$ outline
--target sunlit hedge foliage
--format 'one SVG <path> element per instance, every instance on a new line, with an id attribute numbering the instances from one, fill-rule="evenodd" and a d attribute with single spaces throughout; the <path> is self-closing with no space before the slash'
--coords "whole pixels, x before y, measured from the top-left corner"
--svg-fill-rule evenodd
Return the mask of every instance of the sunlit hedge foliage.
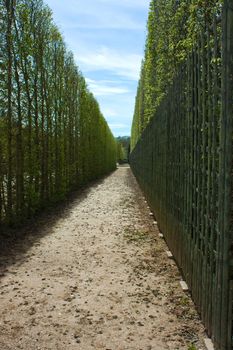
<path id="1" fill-rule="evenodd" d="M 31 216 L 39 209 L 64 198 L 67 193 L 78 188 L 89 181 L 93 180 L 115 169 L 116 163 L 116 142 L 100 110 L 97 102 L 88 89 L 85 80 L 75 64 L 73 54 L 68 51 L 60 33 L 53 21 L 51 10 L 43 4 L 43 0 L 0 0 L 0 223 L 16 224 Z"/>
<path id="2" fill-rule="evenodd" d="M 150 120 L 154 115 L 169 87 L 181 62 L 184 61 L 195 43 L 200 30 L 204 26 L 206 22 L 212 22 L 213 14 L 219 13 L 220 16 L 223 0 L 151 0 L 150 4 L 147 29 L 147 36 L 144 59 L 142 63 L 141 74 L 137 92 L 131 138 L 131 151 L 134 148 L 142 132 Z"/>

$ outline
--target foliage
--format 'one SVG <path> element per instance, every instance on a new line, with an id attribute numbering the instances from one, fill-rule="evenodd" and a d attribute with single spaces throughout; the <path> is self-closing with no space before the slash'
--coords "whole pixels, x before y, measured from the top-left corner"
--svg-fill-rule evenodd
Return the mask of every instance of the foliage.
<path id="1" fill-rule="evenodd" d="M 155 61 L 150 66 L 151 72 L 155 72 L 151 86 L 151 90 L 147 90 L 148 77 L 147 55 L 144 61 L 136 105 L 137 109 L 132 132 L 134 149 L 130 156 L 131 167 L 151 207 L 156 214 L 156 219 L 190 289 L 194 301 L 197 306 L 207 331 L 211 335 L 215 346 L 219 349 L 232 349 L 232 309 L 229 313 L 229 304 L 232 300 L 231 288 L 232 278 L 232 196 L 233 190 L 232 173 L 232 142 L 233 120 L 232 112 L 233 68 L 233 0 L 226 0 L 223 5 L 217 1 L 187 1 L 187 12 L 183 13 L 183 40 L 177 37 L 172 46 L 175 59 L 174 66 L 169 56 L 170 48 L 165 46 L 166 56 L 159 63 L 159 58 L 164 56 L 159 45 L 163 31 L 159 32 L 160 28 L 156 28 L 153 38 L 155 38 L 154 55 L 148 56 Z M 171 21 L 175 21 L 176 16 L 170 17 L 170 12 L 166 24 L 171 28 L 166 34 L 172 43 L 172 30 Z M 150 101 L 154 103 L 151 109 L 151 116 L 146 120 L 149 94 L 155 93 Z M 159 7 L 162 1 L 156 0 L 159 17 L 163 13 Z M 182 9 L 182 1 L 177 1 L 177 11 Z M 134 125 L 136 119 L 139 125 Z M 164 66 L 164 70 L 158 69 Z M 159 90 L 159 86 L 165 87 Z"/>
<path id="2" fill-rule="evenodd" d="M 193 344 L 189 346 L 188 350 L 197 350 L 197 347 Z"/>
<path id="3" fill-rule="evenodd" d="M 181 62 L 185 60 L 195 43 L 201 28 L 205 27 L 206 23 L 212 21 L 213 13 L 220 13 L 223 0 L 151 0 L 148 19 L 147 30 L 147 35 L 144 59 L 142 63 L 140 80 L 138 86 L 131 136 L 131 150 L 134 148 L 142 132 L 151 119 L 154 115 L 167 92 Z"/>
<path id="4" fill-rule="evenodd" d="M 117 142 L 117 162 L 119 163 L 123 163 L 127 158 L 125 150 L 122 144 L 118 141 Z"/>
<path id="5" fill-rule="evenodd" d="M 128 162 L 128 158 L 130 149 L 130 137 L 126 136 L 120 137 L 120 136 L 116 138 L 117 144 L 117 161 L 120 163 Z"/>
<path id="6" fill-rule="evenodd" d="M 12 224 L 21 222 L 26 218 L 31 216 L 39 209 L 65 197 L 67 193 L 78 188 L 89 181 L 99 177 L 115 168 L 116 160 L 116 142 L 100 110 L 97 102 L 88 89 L 85 80 L 75 64 L 73 54 L 67 50 L 62 37 L 52 19 L 51 10 L 40 0 L 0 0 L 0 179 L 0 223 Z"/>

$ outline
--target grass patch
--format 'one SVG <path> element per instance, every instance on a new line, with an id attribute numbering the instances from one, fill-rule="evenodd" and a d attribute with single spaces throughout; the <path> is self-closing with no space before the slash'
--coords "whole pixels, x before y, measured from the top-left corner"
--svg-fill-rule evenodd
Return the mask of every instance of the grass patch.
<path id="1" fill-rule="evenodd" d="M 194 344 L 193 344 L 189 346 L 188 349 L 189 350 L 198 350 Z"/>
<path id="2" fill-rule="evenodd" d="M 132 230 L 127 229 L 127 230 L 124 231 L 124 237 L 127 241 L 129 243 L 139 243 L 148 239 L 148 234 L 144 232 Z"/>
<path id="3" fill-rule="evenodd" d="M 183 297 L 181 297 L 180 302 L 181 305 L 184 306 L 189 306 L 190 302 L 189 298 L 185 296 Z M 192 350 L 192 349 L 193 348 L 189 349 Z"/>

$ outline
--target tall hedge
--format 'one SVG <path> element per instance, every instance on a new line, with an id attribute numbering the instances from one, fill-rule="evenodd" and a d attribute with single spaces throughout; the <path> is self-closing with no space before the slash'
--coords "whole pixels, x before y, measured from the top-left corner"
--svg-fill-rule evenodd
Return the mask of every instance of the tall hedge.
<path id="1" fill-rule="evenodd" d="M 84 78 L 77 67 L 72 53 L 68 51 L 59 30 L 53 22 L 51 10 L 40 0 L 0 0 L 0 224 L 18 224 L 34 214 L 39 209 L 64 198 L 67 193 L 78 188 L 84 184 L 103 175 L 115 169 L 116 159 L 116 142 L 101 112 L 97 102 L 88 88 Z"/>
<path id="2" fill-rule="evenodd" d="M 199 32 L 206 22 L 212 23 L 213 14 L 219 13 L 219 17 L 221 12 L 223 0 L 151 0 L 149 10 L 147 29 L 147 36 L 145 48 L 145 56 L 142 63 L 141 74 L 136 98 L 134 115 L 131 136 L 131 150 L 133 150 L 143 131 L 157 110 L 160 104 L 167 92 L 180 65 L 187 57 L 196 41 Z"/>

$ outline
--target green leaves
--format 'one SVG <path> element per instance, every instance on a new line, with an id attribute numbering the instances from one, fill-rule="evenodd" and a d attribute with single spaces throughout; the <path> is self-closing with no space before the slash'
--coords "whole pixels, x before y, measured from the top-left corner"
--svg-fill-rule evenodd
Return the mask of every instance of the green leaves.
<path id="1" fill-rule="evenodd" d="M 23 222 L 26 217 L 30 217 L 38 210 L 62 199 L 71 191 L 115 169 L 116 165 L 116 142 L 101 112 L 98 104 L 93 95 L 88 89 L 84 78 L 75 63 L 73 54 L 67 50 L 61 34 L 52 20 L 51 10 L 40 0 L 18 0 L 15 6 L 12 1 L 10 11 L 6 7 L 6 3 L 0 0 L 0 76 L 0 142 L 0 224 L 4 222 L 15 224 Z M 4 35 L 8 28 L 8 36 Z"/>
<path id="2" fill-rule="evenodd" d="M 131 149 L 134 148 L 142 132 L 151 119 L 154 115 L 168 90 L 180 64 L 186 60 L 196 42 L 200 32 L 206 24 L 212 21 L 213 14 L 220 13 L 222 8 L 223 0 L 189 0 L 191 1 L 183 0 L 178 1 L 172 0 L 151 0 L 148 17 L 147 32 L 147 36 L 145 48 L 145 56 L 141 70 L 141 77 L 139 82 L 135 106 L 134 118 L 132 125 L 132 130 Z"/>

